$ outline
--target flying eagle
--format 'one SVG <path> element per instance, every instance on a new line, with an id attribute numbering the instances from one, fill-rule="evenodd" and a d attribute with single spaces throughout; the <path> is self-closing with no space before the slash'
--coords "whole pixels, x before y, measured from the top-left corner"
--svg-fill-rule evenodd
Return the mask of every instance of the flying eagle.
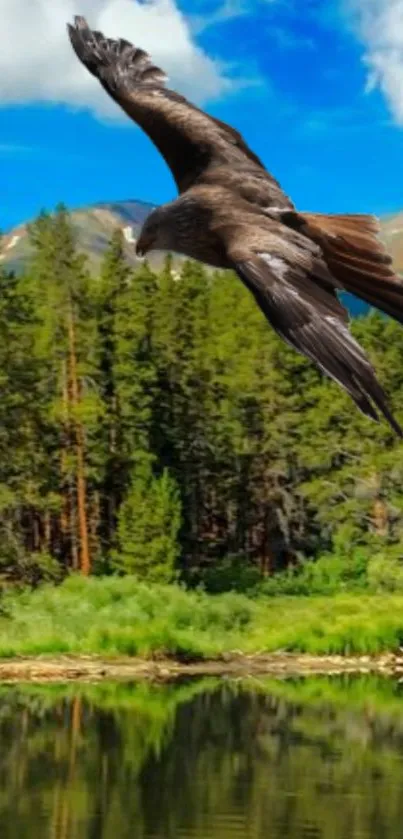
<path id="1" fill-rule="evenodd" d="M 154 210 L 144 224 L 135 248 L 141 257 L 152 249 L 174 251 L 218 268 L 234 270 L 252 294 L 269 322 L 278 334 L 345 389 L 365 416 L 378 420 L 377 408 L 401 438 L 403 432 L 388 407 L 385 394 L 365 353 L 349 331 L 347 312 L 338 299 L 337 290 L 349 291 L 403 323 L 403 285 L 393 271 L 391 259 L 378 239 L 379 225 L 374 217 L 365 215 L 329 215 L 299 212 L 258 158 L 235 129 L 202 111 L 166 86 L 167 77 L 146 52 L 123 39 L 113 40 L 90 28 L 83 17 L 77 17 L 68 29 L 72 45 L 79 59 L 127 114 L 147 133 L 170 167 L 179 192 L 177 199 Z"/>

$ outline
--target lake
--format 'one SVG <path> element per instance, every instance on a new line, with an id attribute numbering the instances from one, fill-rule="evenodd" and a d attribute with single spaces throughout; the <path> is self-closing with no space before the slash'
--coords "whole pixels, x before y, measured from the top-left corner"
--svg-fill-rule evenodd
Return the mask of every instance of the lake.
<path id="1" fill-rule="evenodd" d="M 176 682 L 166 685 L 104 683 L 99 685 L 0 686 L 0 839 L 174 839 L 360 839 L 398 839 L 403 836 L 403 685 L 391 679 L 365 676 L 290 680 L 248 679 L 237 681 L 214 679 Z"/>

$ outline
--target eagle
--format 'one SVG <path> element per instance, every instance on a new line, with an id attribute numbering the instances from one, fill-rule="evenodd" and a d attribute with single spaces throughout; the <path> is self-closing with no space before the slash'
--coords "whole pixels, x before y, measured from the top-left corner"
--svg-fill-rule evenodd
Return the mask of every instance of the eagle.
<path id="1" fill-rule="evenodd" d="M 89 27 L 84 17 L 78 15 L 68 27 L 71 44 L 78 58 L 128 116 L 144 130 L 168 164 L 177 186 L 179 197 L 153 210 L 144 223 L 136 245 L 137 255 L 143 257 L 152 249 L 176 252 L 219 269 L 232 269 L 249 290 L 274 330 L 349 394 L 363 414 L 377 422 L 381 413 L 398 436 L 403 437 L 403 431 L 388 406 L 385 393 L 366 354 L 350 332 L 348 313 L 338 298 L 338 291 L 348 291 L 403 324 L 403 284 L 393 271 L 391 258 L 378 237 L 379 225 L 374 216 L 349 214 L 340 215 L 299 212 L 238 131 L 200 109 L 167 86 L 167 76 L 154 62 L 147 52 L 124 39 L 111 39 Z"/>

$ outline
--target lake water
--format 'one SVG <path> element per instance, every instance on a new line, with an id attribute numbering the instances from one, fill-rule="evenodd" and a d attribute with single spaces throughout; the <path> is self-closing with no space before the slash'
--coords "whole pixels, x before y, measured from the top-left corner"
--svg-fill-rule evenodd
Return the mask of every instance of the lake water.
<path id="1" fill-rule="evenodd" d="M 96 686 L 0 686 L 0 839 L 174 839 L 347 839 L 398 839 L 403 836 L 403 686 L 391 680 L 371 677 L 348 678 L 279 681 L 252 679 L 235 682 L 220 680 L 187 681 L 163 686 L 111 684 Z"/>

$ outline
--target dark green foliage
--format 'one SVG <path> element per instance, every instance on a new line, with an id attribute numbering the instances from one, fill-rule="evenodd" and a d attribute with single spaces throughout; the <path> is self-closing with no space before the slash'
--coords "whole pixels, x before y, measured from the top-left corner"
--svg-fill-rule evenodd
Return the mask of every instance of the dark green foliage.
<path id="1" fill-rule="evenodd" d="M 106 557 L 114 546 L 120 506 L 131 486 L 133 469 L 151 456 L 150 438 L 153 418 L 152 405 L 155 391 L 156 369 L 151 344 L 151 320 L 153 303 L 156 287 L 156 279 L 146 266 L 134 276 L 124 260 L 122 233 L 117 231 L 106 254 L 98 287 L 94 284 L 94 293 L 97 299 L 98 325 L 98 370 L 97 374 L 103 409 L 99 430 L 98 449 L 102 473 L 99 532 L 103 552 Z"/>
<path id="2" fill-rule="evenodd" d="M 76 249 L 68 212 L 61 206 L 53 217 L 43 214 L 31 228 L 34 255 L 28 274 L 20 278 L 0 273 L 0 574 L 7 579 L 36 581 L 62 576 L 71 570 L 129 573 L 166 581 L 179 573 L 187 583 L 217 592 L 233 588 L 242 592 L 262 585 L 270 592 L 329 592 L 352 587 L 403 589 L 403 450 L 384 423 L 378 426 L 361 416 L 347 396 L 275 336 L 241 282 L 229 273 L 207 273 L 200 265 L 185 262 L 178 276 L 168 258 L 159 277 L 145 265 L 135 272 L 126 264 L 121 231 L 114 234 L 99 276 L 91 276 Z M 403 418 L 403 329 L 375 313 L 355 322 L 353 329 L 374 362 L 398 418 Z"/>

